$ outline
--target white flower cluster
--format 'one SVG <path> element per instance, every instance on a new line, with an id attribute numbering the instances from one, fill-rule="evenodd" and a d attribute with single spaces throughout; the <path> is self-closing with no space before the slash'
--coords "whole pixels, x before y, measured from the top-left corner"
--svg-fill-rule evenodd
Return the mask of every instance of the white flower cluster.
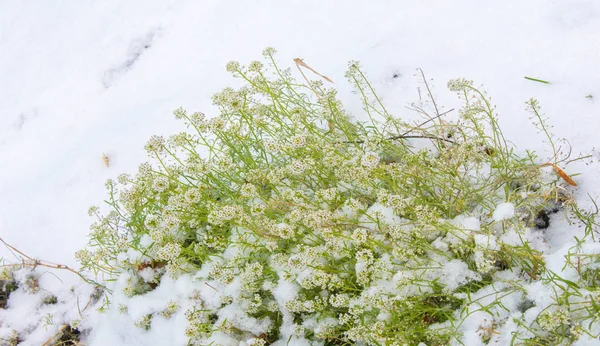
<path id="1" fill-rule="evenodd" d="M 181 248 L 180 244 L 176 243 L 167 243 L 167 244 L 161 247 L 156 253 L 156 255 L 159 260 L 163 260 L 169 262 L 175 261 L 178 258 L 181 251 Z"/>
<path id="2" fill-rule="evenodd" d="M 269 139 L 270 140 L 265 140 L 263 144 L 268 153 L 274 154 L 278 153 L 281 147 L 276 141 Z"/>
<path id="3" fill-rule="evenodd" d="M 313 167 L 314 167 L 314 161 L 310 159 L 296 159 L 291 162 L 287 167 L 287 172 L 292 175 L 301 175 L 305 173 Z"/>
<path id="4" fill-rule="evenodd" d="M 371 152 L 366 152 L 361 158 L 361 164 L 362 166 L 370 169 L 374 168 L 378 165 L 380 161 L 380 157 L 377 153 Z"/>
<path id="5" fill-rule="evenodd" d="M 199 307 L 194 307 L 189 309 L 185 311 L 185 316 L 188 322 L 188 325 L 185 331 L 186 335 L 193 340 L 204 336 L 204 334 L 211 331 L 210 320 L 210 313 L 206 310 L 205 310 L 201 304 Z"/>
<path id="6" fill-rule="evenodd" d="M 145 315 L 141 318 L 136 321 L 135 321 L 134 325 L 139 328 L 144 329 L 149 329 L 152 321 L 152 315 L 150 314 L 146 314 L 148 315 Z"/>
<path id="7" fill-rule="evenodd" d="M 212 211 L 208 216 L 208 223 L 215 225 L 222 225 L 226 222 L 231 221 L 237 218 L 241 215 L 241 211 L 239 206 L 233 206 L 228 205 L 219 207 Z"/>
<path id="8" fill-rule="evenodd" d="M 569 313 L 562 309 L 555 309 L 551 308 L 546 310 L 538 316 L 538 323 L 543 330 L 549 331 L 553 331 L 557 328 L 564 325 L 568 325 L 571 321 L 571 317 Z"/>
<path id="9" fill-rule="evenodd" d="M 257 195 L 257 189 L 255 185 L 249 183 L 245 183 L 240 189 L 240 193 L 242 197 L 256 197 Z"/>
<path id="10" fill-rule="evenodd" d="M 307 139 L 306 135 L 296 135 L 290 138 L 290 142 L 293 148 L 301 148 L 305 147 L 306 143 L 307 143 Z"/>
<path id="11" fill-rule="evenodd" d="M 165 139 L 161 136 L 157 136 L 155 135 L 150 138 L 145 147 L 145 149 L 148 153 L 152 154 L 157 153 L 162 153 L 165 147 Z"/>
<path id="12" fill-rule="evenodd" d="M 169 181 L 167 178 L 163 177 L 160 177 L 156 179 L 153 184 L 153 189 L 157 192 L 164 192 L 169 186 Z"/>
<path id="13" fill-rule="evenodd" d="M 169 301 L 165 309 L 161 312 L 161 316 L 162 316 L 167 319 L 171 318 L 180 308 L 180 307 L 177 301 L 173 300 Z"/>
<path id="14" fill-rule="evenodd" d="M 453 79 L 448 82 L 448 86 L 449 90 L 454 91 L 461 91 L 465 89 L 465 88 L 472 87 L 473 83 L 474 82 L 464 79 Z"/>

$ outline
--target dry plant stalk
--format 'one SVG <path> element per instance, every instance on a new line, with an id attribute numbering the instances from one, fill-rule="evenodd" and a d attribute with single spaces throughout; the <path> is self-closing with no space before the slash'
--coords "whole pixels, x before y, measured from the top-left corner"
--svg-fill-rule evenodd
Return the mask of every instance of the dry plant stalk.
<path id="1" fill-rule="evenodd" d="M 39 267 L 45 267 L 53 269 L 57 269 L 66 270 L 73 273 L 78 276 L 87 283 L 94 285 L 99 287 L 106 288 L 106 287 L 98 283 L 83 276 L 82 274 L 66 265 L 35 259 L 25 254 L 11 245 L 7 243 L 0 237 L 0 242 L 3 243 L 16 257 L 16 254 L 20 255 L 21 263 L 15 264 L 6 264 L 0 265 L 0 267 L 12 267 L 23 266 L 32 267 L 32 269 Z"/>
<path id="2" fill-rule="evenodd" d="M 305 75 L 301 68 L 302 67 L 306 68 L 317 75 L 331 83 L 335 84 L 331 79 L 321 74 L 309 66 L 305 63 L 304 63 L 303 59 L 297 58 L 295 58 L 294 61 L 303 78 L 304 78 L 308 85 L 310 89 L 314 92 L 318 99 L 322 98 L 321 97 L 318 93 L 312 86 L 310 82 L 306 76 Z M 328 119 L 327 123 L 329 128 L 332 133 L 334 130 L 333 124 Z"/>
<path id="3" fill-rule="evenodd" d="M 306 68 L 317 75 L 331 83 L 335 84 L 331 79 L 321 74 L 309 66 L 305 63 L 304 63 L 303 59 L 297 58 L 295 58 L 294 61 L 301 72 L 300 67 L 301 66 Z"/>
<path id="4" fill-rule="evenodd" d="M 86 282 L 100 287 L 105 287 L 97 283 L 84 277 L 80 273 L 66 265 L 35 259 L 27 255 L 13 246 L 9 244 L 0 237 L 0 242 L 4 244 L 16 257 L 20 257 L 21 263 L 15 264 L 6 264 L 0 265 L 0 267 L 14 267 L 27 266 L 33 269 L 37 268 L 38 266 L 47 268 L 67 270 L 77 275 Z M 55 340 L 60 337 L 69 326 L 68 324 L 63 324 L 55 334 L 41 346 L 46 346 L 54 344 Z M 82 311 L 85 311 L 90 305 L 93 298 L 93 293 L 90 298 Z"/>
<path id="5" fill-rule="evenodd" d="M 567 174 L 559 167 L 555 164 L 551 163 L 544 163 L 539 166 L 540 168 L 543 167 L 552 166 L 552 167 L 556 174 L 566 181 L 569 185 L 573 186 L 577 186 L 577 183 Z"/>
<path id="6" fill-rule="evenodd" d="M 63 324 L 56 333 L 47 340 L 47 341 L 42 344 L 42 346 L 47 346 L 55 344 L 56 339 L 60 338 L 62 335 L 65 329 L 66 329 L 70 326 L 67 324 Z"/>

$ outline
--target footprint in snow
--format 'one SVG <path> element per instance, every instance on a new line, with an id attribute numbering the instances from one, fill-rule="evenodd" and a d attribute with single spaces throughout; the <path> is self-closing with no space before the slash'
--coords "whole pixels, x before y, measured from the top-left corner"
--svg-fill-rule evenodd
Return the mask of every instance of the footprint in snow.
<path id="1" fill-rule="evenodd" d="M 137 39 L 132 41 L 125 59 L 121 63 L 105 72 L 102 81 L 105 88 L 109 88 L 120 78 L 130 70 L 132 69 L 135 64 L 146 51 L 152 47 L 160 33 L 160 29 L 156 29 L 149 32 L 145 35 Z"/>
<path id="2" fill-rule="evenodd" d="M 17 132 L 23 129 L 23 128 L 28 121 L 38 116 L 38 111 L 36 107 L 32 109 L 21 113 L 13 123 L 12 128 Z"/>

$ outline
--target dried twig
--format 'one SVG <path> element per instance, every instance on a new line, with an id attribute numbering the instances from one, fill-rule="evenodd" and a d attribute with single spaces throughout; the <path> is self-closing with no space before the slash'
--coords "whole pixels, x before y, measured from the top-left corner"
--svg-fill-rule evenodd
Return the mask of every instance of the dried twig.
<path id="1" fill-rule="evenodd" d="M 83 276 L 82 274 L 66 265 L 35 259 L 27 255 L 6 242 L 0 237 L 0 242 L 4 244 L 10 251 L 19 255 L 22 262 L 19 266 L 28 266 L 34 269 L 39 266 L 48 268 L 65 270 L 73 273 L 78 276 L 87 283 L 104 288 L 107 288 L 99 283 L 89 279 Z M 11 266 L 17 266 L 14 264 L 7 264 L 3 265 L 0 265 L 0 267 Z"/>
<path id="2" fill-rule="evenodd" d="M 209 287 L 218 292 L 218 291 L 215 287 L 211 285 L 206 282 L 204 282 L 205 285 Z"/>
<path id="3" fill-rule="evenodd" d="M 65 329 L 69 328 L 69 324 L 63 324 L 56 333 L 47 340 L 42 346 L 46 346 L 54 344 L 57 338 L 61 337 Z"/>

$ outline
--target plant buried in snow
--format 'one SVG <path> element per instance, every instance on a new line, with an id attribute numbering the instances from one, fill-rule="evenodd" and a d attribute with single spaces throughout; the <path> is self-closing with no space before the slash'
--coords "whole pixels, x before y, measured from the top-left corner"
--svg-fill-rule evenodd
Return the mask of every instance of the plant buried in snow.
<path id="1" fill-rule="evenodd" d="M 523 280 L 537 279 L 544 269 L 541 254 L 524 243 L 506 244 L 499 240 L 507 231 L 522 235 L 546 202 L 560 181 L 544 179 L 536 167 L 536 156 L 518 157 L 502 135 L 493 110 L 484 94 L 462 79 L 448 83 L 466 102 L 456 123 L 428 122 L 417 128 L 389 115 L 356 62 L 351 63 L 347 76 L 362 99 L 369 123 L 358 122 L 346 114 L 334 91 L 317 81 L 308 86 L 296 82 L 289 71 L 276 66 L 272 48 L 263 53 L 271 68 L 255 61 L 246 68 L 233 61 L 226 68 L 247 84 L 238 90 L 227 88 L 213 98 L 221 113 L 213 118 L 179 109 L 174 114 L 192 130 L 165 138 L 154 135 L 145 147 L 155 164 L 143 163 L 135 177 L 125 174 L 107 184 L 111 212 L 102 217 L 96 207 L 89 211 L 99 219 L 92 227 L 90 248 L 76 253 L 83 266 L 97 273 L 130 275 L 126 295 L 142 294 L 156 287 L 162 276 L 194 275 L 219 301 L 195 294 L 196 307 L 167 312 L 169 316 L 182 311 L 190 323 L 186 333 L 192 343 L 209 344 L 217 334 L 253 344 L 305 339 L 340 344 L 404 345 L 425 342 L 429 345 L 442 345 L 454 338 L 468 295 L 491 283 L 495 272 L 508 269 L 522 273 Z M 497 205 L 507 200 L 516 207 L 517 213 L 499 221 L 491 217 Z M 236 308 L 253 327 L 222 317 L 223 312 Z M 412 149 L 415 142 L 428 143 L 425 149 Z M 151 317 L 145 317 L 143 327 L 148 328 Z M 410 132 L 412 140 L 398 135 Z"/>

